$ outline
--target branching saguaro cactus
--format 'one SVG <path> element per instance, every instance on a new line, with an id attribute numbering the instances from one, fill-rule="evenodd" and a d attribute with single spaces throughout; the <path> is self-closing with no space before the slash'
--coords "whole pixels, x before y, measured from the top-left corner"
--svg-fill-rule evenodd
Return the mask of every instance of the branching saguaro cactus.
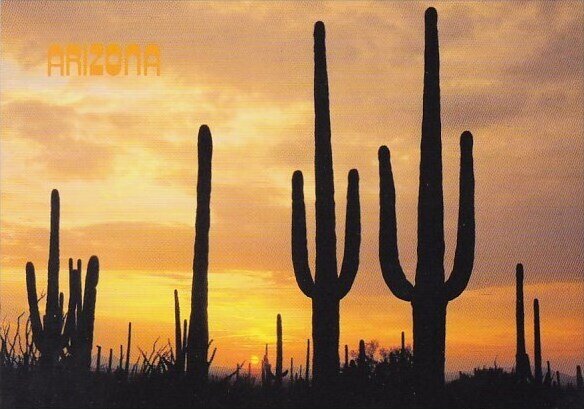
<path id="1" fill-rule="evenodd" d="M 202 125 L 199 130 L 198 139 L 198 169 L 196 218 L 191 305 L 189 324 L 187 352 L 187 372 L 193 379 L 196 385 L 203 386 L 207 384 L 210 363 L 208 359 L 209 339 L 208 316 L 208 266 L 210 215 L 211 178 L 212 144 L 212 138 L 208 126 Z"/>
<path id="2" fill-rule="evenodd" d="M 73 269 L 73 260 L 69 258 L 69 286 L 70 292 L 68 306 L 67 318 L 63 329 L 64 313 L 64 294 L 59 292 L 59 244 L 60 200 L 58 190 L 53 190 L 51 194 L 51 213 L 46 312 L 41 323 L 36 285 L 36 275 L 33 263 L 28 262 L 26 266 L 26 278 L 27 292 L 33 340 L 41 355 L 41 365 L 45 367 L 52 367 L 56 365 L 65 347 L 75 363 L 81 368 L 89 369 L 91 362 L 97 290 L 99 275 L 99 260 L 95 255 L 90 258 L 87 269 L 84 294 L 82 299 L 81 282 L 81 260 L 77 260 L 77 269 Z"/>
<path id="3" fill-rule="evenodd" d="M 317 386 L 334 381 L 339 371 L 339 301 L 351 290 L 358 268 L 361 236 L 358 171 L 354 169 L 349 172 L 348 183 L 345 242 L 344 257 L 340 273 L 338 273 L 336 247 L 334 185 L 329 104 L 329 96 L 325 42 L 325 28 L 323 22 L 316 22 L 314 30 L 314 63 L 315 145 L 316 222 L 316 267 L 314 280 L 309 267 L 306 231 L 306 219 L 303 186 L 303 174 L 299 171 L 294 172 L 292 180 L 292 257 L 296 280 L 302 292 L 312 300 L 313 370 L 313 382 Z"/>
<path id="4" fill-rule="evenodd" d="M 388 147 L 382 146 L 379 150 L 380 197 L 380 213 L 379 256 L 384 279 L 393 294 L 400 299 L 411 302 L 413 310 L 414 354 L 418 395 L 422 401 L 433 398 L 444 386 L 446 309 L 448 302 L 459 296 L 467 286 L 473 268 L 475 239 L 474 200 L 474 181 L 472 147 L 473 139 L 470 132 L 464 132 L 461 137 L 460 188 L 457 243 L 453 271 L 445 282 L 444 265 L 444 214 L 442 176 L 439 68 L 439 51 L 436 10 L 430 7 L 425 14 L 425 57 L 422 134 L 418 212 L 418 241 L 417 248 L 418 260 L 414 286 L 408 281 L 400 264 L 397 245 L 397 229 L 395 203 L 395 189 Z"/>
<path id="5" fill-rule="evenodd" d="M 528 355 L 526 354 L 524 322 L 524 294 L 523 290 L 524 274 L 524 269 L 522 264 L 517 264 L 516 269 L 516 362 L 515 369 L 517 378 L 521 381 L 529 381 L 531 378 L 531 369 Z"/>

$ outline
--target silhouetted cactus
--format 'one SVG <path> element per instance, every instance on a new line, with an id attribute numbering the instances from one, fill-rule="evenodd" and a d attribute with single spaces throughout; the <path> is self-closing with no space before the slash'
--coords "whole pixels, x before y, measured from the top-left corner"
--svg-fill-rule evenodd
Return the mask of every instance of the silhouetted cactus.
<path id="1" fill-rule="evenodd" d="M 344 349 L 344 363 L 343 367 L 346 371 L 349 365 L 349 349 L 347 344 L 345 344 Z"/>
<path id="2" fill-rule="evenodd" d="M 101 366 L 101 346 L 97 345 L 97 350 L 96 367 L 96 372 L 100 372 Z"/>
<path id="3" fill-rule="evenodd" d="M 305 364 L 305 378 L 307 383 L 309 383 L 310 379 L 310 339 L 307 339 L 306 359 Z"/>
<path id="4" fill-rule="evenodd" d="M 127 341 L 127 345 L 125 359 L 125 370 L 126 376 L 129 375 L 130 365 L 131 348 L 132 330 L 132 324 L 133 323 L 129 322 L 128 327 Z"/>
<path id="5" fill-rule="evenodd" d="M 516 369 L 516 374 L 519 381 L 527 381 L 531 379 L 531 370 L 528 356 L 526 352 L 525 343 L 524 320 L 524 299 L 523 292 L 524 270 L 522 264 L 517 264 L 516 269 Z"/>
<path id="6" fill-rule="evenodd" d="M 538 299 L 534 299 L 534 375 L 536 384 L 541 385 L 543 381 L 542 364 L 541 345 L 540 322 L 540 314 L 539 303 Z"/>
<path id="7" fill-rule="evenodd" d="M 436 9 L 430 7 L 425 14 L 425 63 L 420 175 L 418 207 L 418 243 L 417 247 L 418 261 L 414 286 L 408 281 L 400 264 L 397 245 L 397 229 L 395 203 L 395 191 L 389 150 L 385 145 L 379 148 L 380 197 L 380 213 L 379 256 L 384 279 L 393 294 L 400 299 L 411 302 L 413 309 L 414 333 L 414 357 L 418 395 L 422 401 L 431 400 L 444 385 L 446 306 L 448 302 L 459 296 L 467 286 L 473 268 L 475 240 L 473 159 L 472 152 L 473 138 L 469 131 L 464 132 L 461 137 L 460 188 L 457 243 L 453 270 L 446 283 L 444 272 L 444 215 L 442 177 L 439 71 L 439 52 Z"/>
<path id="8" fill-rule="evenodd" d="M 69 281 L 70 293 L 68 305 L 67 319 L 64 325 L 64 294 L 59 292 L 59 244 L 60 200 L 58 190 L 53 190 L 51 194 L 51 214 L 46 313 L 41 324 L 36 286 L 36 275 L 33 263 L 28 262 L 26 266 L 26 283 L 32 333 L 34 342 L 41 355 L 40 363 L 44 367 L 53 367 L 62 355 L 65 347 L 75 364 L 81 368 L 89 369 L 91 362 L 98 278 L 99 278 L 99 260 L 95 255 L 90 258 L 87 269 L 84 295 L 82 300 L 81 283 L 81 259 L 77 263 L 77 269 L 73 270 L 73 261 L 69 258 Z"/>
<path id="9" fill-rule="evenodd" d="M 364 339 L 363 341 L 362 338 L 359 342 L 359 346 L 357 360 L 357 364 L 359 368 L 365 368 L 367 364 L 367 358 Z"/>
<path id="10" fill-rule="evenodd" d="M 359 176 L 356 169 L 349 171 L 348 183 L 345 243 L 343 263 L 339 275 L 337 263 L 336 246 L 334 188 L 328 84 L 325 42 L 325 25 L 321 22 L 316 22 L 314 30 L 314 64 L 315 146 L 316 233 L 316 264 L 314 280 L 311 273 L 308 258 L 305 209 L 302 171 L 295 171 L 292 180 L 292 256 L 296 280 L 303 293 L 312 300 L 312 332 L 314 345 L 313 358 L 313 380 L 316 386 L 333 382 L 339 371 L 339 302 L 349 291 L 354 281 L 358 269 L 361 235 L 359 193 Z"/>
<path id="11" fill-rule="evenodd" d="M 584 388 L 584 382 L 582 374 L 582 370 L 580 365 L 577 365 L 576 370 L 576 384 L 578 389 L 583 390 Z"/>
<path id="12" fill-rule="evenodd" d="M 282 321 L 281 316 L 279 313 L 277 316 L 277 339 L 276 358 L 276 362 L 275 385 L 277 387 L 282 385 L 282 379 L 288 374 L 288 370 L 283 372 L 283 352 L 282 329 Z"/>
<path id="13" fill-rule="evenodd" d="M 181 330 L 180 306 L 178 292 L 175 288 L 174 293 L 175 315 L 175 355 L 176 353 L 175 362 L 175 370 L 180 373 L 184 372 L 184 359 L 183 342 Z"/>
<path id="14" fill-rule="evenodd" d="M 202 125 L 199 130 L 198 139 L 198 164 L 197 199 L 193 271 L 191 307 L 187 345 L 187 372 L 193 379 L 196 385 L 203 386 L 207 384 L 210 362 L 208 358 L 209 339 L 208 316 L 208 266 L 210 215 L 211 180 L 212 172 L 211 166 L 212 156 L 212 138 L 208 126 Z"/>
<path id="15" fill-rule="evenodd" d="M 107 373 L 111 373 L 112 372 L 113 356 L 113 350 L 111 347 L 109 350 L 108 366 Z"/>
<path id="16" fill-rule="evenodd" d="M 560 374 L 560 372 L 558 371 L 556 371 L 556 385 L 559 389 L 561 387 Z"/>
<path id="17" fill-rule="evenodd" d="M 551 369 L 550 361 L 547 361 L 547 371 L 543 382 L 544 386 L 549 387 L 551 386 L 552 382 L 552 377 L 553 377 Z"/>

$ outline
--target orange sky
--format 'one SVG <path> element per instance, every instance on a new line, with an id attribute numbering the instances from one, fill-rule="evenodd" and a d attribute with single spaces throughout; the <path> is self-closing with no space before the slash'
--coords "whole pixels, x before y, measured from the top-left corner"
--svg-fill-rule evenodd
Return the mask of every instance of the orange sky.
<path id="1" fill-rule="evenodd" d="M 298 290 L 293 276 L 290 250 L 291 174 L 296 169 L 304 170 L 309 234 L 314 235 L 313 178 L 312 26 L 317 19 L 326 23 L 337 206 L 337 233 L 342 247 L 347 171 L 354 167 L 360 171 L 363 236 L 360 267 L 354 287 L 341 304 L 341 342 L 356 348 L 359 338 L 376 339 L 386 346 L 397 345 L 401 329 L 411 338 L 411 306 L 394 298 L 382 281 L 377 255 L 378 204 L 377 147 L 386 143 L 391 149 L 396 182 L 400 255 L 411 279 L 415 265 L 416 219 L 423 64 L 423 9 L 433 4 L 439 11 L 447 271 L 453 259 L 458 195 L 458 136 L 467 128 L 475 135 L 477 246 L 475 267 L 468 290 L 448 308 L 447 371 L 491 364 L 512 365 L 514 358 L 514 265 L 522 261 L 526 268 L 526 305 L 539 296 L 542 306 L 543 357 L 567 373 L 584 360 L 584 257 L 584 137 L 584 61 L 583 2 L 472 3 L 326 2 L 321 3 L 165 2 L 73 2 L 35 3 L 3 1 L 1 6 L 0 153 L 0 269 L 1 312 L 9 321 L 25 310 L 24 265 L 28 259 L 37 265 L 39 280 L 46 280 L 50 189 L 61 191 L 61 259 L 99 255 L 101 268 L 97 308 L 96 343 L 108 348 L 123 342 L 126 323 L 132 320 L 139 345 L 147 349 L 154 339 L 172 337 L 173 289 L 178 287 L 185 313 L 189 299 L 194 228 L 197 130 L 202 123 L 210 125 L 214 141 L 210 276 L 210 330 L 218 348 L 217 363 L 224 367 L 262 353 L 262 344 L 275 342 L 275 315 L 283 313 L 285 358 L 303 359 L 305 339 L 310 336 L 310 301 Z M 159 43 L 162 53 L 161 77 L 46 77 L 46 54 L 49 43 Z M 530 307 L 526 312 L 528 346 L 533 345 Z"/>

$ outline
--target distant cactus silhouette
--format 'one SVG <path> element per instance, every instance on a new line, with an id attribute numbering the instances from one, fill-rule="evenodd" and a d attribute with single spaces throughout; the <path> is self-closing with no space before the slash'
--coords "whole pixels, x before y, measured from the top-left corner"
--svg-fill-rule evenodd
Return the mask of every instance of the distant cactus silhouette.
<path id="1" fill-rule="evenodd" d="M 129 375 L 130 365 L 131 348 L 132 330 L 132 324 L 133 323 L 129 322 L 128 326 L 127 345 L 125 359 L 125 373 L 127 377 Z"/>
<path id="2" fill-rule="evenodd" d="M 396 297 L 412 303 L 414 327 L 414 358 L 418 395 L 421 402 L 431 400 L 444 385 L 446 309 L 448 302 L 459 296 L 467 286 L 473 268 L 475 239 L 473 158 L 472 153 L 473 138 L 470 132 L 464 132 L 461 137 L 460 188 L 457 243 L 453 270 L 446 283 L 444 272 L 444 215 L 442 177 L 439 71 L 439 52 L 436 9 L 428 8 L 425 14 L 425 63 L 419 197 L 418 202 L 418 261 L 414 286 L 408 281 L 400 264 L 397 245 L 397 230 L 395 201 L 396 197 L 389 150 L 385 145 L 379 148 L 380 205 L 379 257 L 385 282 Z"/>
<path id="3" fill-rule="evenodd" d="M 194 251 L 191 308 L 187 345 L 187 372 L 193 378 L 196 385 L 203 386 L 207 383 L 210 363 L 208 359 L 208 351 L 210 344 L 208 322 L 208 265 L 210 217 L 211 178 L 212 172 L 212 138 L 208 126 L 202 125 L 199 130 L 198 139 L 198 165 L 197 198 L 195 237 Z"/>
<path id="4" fill-rule="evenodd" d="M 540 317 L 539 300 L 534 298 L 534 375 L 536 384 L 541 385 L 543 381 L 542 363 L 541 346 L 540 321 Z"/>
<path id="5" fill-rule="evenodd" d="M 38 304 L 38 299 L 36 287 L 36 275 L 33 263 L 28 262 L 26 266 L 26 284 L 33 341 L 41 354 L 40 362 L 43 367 L 52 367 L 56 365 L 65 347 L 77 367 L 89 369 L 91 362 L 98 278 L 99 278 L 99 260 L 95 255 L 90 258 L 87 268 L 84 296 L 82 300 L 81 283 L 81 259 L 77 263 L 77 269 L 73 270 L 73 261 L 69 258 L 69 282 L 70 292 L 66 322 L 64 324 L 64 294 L 59 292 L 59 244 L 60 200 L 58 190 L 53 190 L 51 194 L 51 214 L 46 313 L 41 322 Z"/>
<path id="6" fill-rule="evenodd" d="M 367 363 L 367 358 L 365 346 L 365 342 L 362 338 L 359 342 L 359 346 L 357 359 L 357 363 L 358 367 L 362 368 L 366 368 L 365 367 Z"/>
<path id="7" fill-rule="evenodd" d="M 112 372 L 113 356 L 113 350 L 111 347 L 109 350 L 108 367 L 107 372 L 108 374 Z"/>
<path id="8" fill-rule="evenodd" d="M 305 209 L 302 171 L 295 171 L 292 180 L 292 256 L 296 280 L 302 292 L 312 300 L 313 370 L 313 383 L 318 386 L 333 383 L 339 372 L 339 302 L 350 290 L 358 270 L 361 235 L 359 193 L 359 176 L 356 169 L 349 171 L 348 183 L 345 244 L 344 256 L 340 274 L 338 272 L 336 247 L 334 186 L 329 105 L 329 93 L 327 71 L 325 40 L 325 25 L 321 22 L 316 22 L 314 29 L 314 64 L 315 144 L 316 235 L 316 268 L 314 280 L 311 273 L 308 258 Z"/>
<path id="9" fill-rule="evenodd" d="M 277 316 L 277 333 L 276 362 L 275 385 L 277 387 L 281 386 L 283 378 L 288 374 L 287 370 L 283 372 L 283 351 L 282 328 L 282 321 L 281 316 L 279 313 Z"/>
<path id="10" fill-rule="evenodd" d="M 584 388 L 584 382 L 582 374 L 582 370 L 580 365 L 577 365 L 576 370 L 576 376 L 577 388 L 581 390 L 583 390 Z"/>
<path id="11" fill-rule="evenodd" d="M 547 361 L 547 371 L 543 382 L 544 386 L 549 387 L 551 386 L 552 382 L 552 377 L 553 377 L 551 369 L 550 361 Z"/>
<path id="12" fill-rule="evenodd" d="M 102 347 L 98 345 L 96 346 L 97 350 L 96 367 L 96 372 L 100 372 L 101 366 L 101 351 Z"/>
<path id="13" fill-rule="evenodd" d="M 531 379 L 531 370 L 528 356 L 526 352 L 525 343 L 524 320 L 524 301 L 523 292 L 524 270 L 522 264 L 517 264 L 516 269 L 516 363 L 515 367 L 517 376 L 520 381 L 527 381 Z"/>
<path id="14" fill-rule="evenodd" d="M 175 370 L 180 373 L 184 372 L 184 368 L 185 362 L 184 360 L 185 356 L 183 348 L 183 342 L 181 330 L 180 306 L 178 292 L 175 288 L 174 292 L 175 314 L 175 355 L 176 353 L 175 362 Z"/>
<path id="15" fill-rule="evenodd" d="M 305 364 L 305 378 L 307 383 L 309 383 L 310 379 L 310 339 L 307 339 L 306 359 Z"/>

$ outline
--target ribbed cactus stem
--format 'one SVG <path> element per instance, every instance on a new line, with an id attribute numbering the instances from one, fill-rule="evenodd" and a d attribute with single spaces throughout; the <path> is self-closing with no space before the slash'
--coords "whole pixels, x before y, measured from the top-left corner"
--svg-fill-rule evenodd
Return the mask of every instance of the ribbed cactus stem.
<path id="1" fill-rule="evenodd" d="M 111 348 L 109 349 L 108 366 L 107 373 L 111 373 L 112 372 L 113 356 L 113 349 Z"/>
<path id="2" fill-rule="evenodd" d="M 418 208 L 418 224 L 417 263 L 414 286 L 408 281 L 400 263 L 397 242 L 396 195 L 389 148 L 382 146 L 379 150 L 380 201 L 379 256 L 383 277 L 391 292 L 398 298 L 412 303 L 414 327 L 413 337 L 416 396 L 421 405 L 431 405 L 441 393 L 444 385 L 446 318 L 446 309 L 448 302 L 458 297 L 465 289 L 471 276 L 474 260 L 475 234 L 474 200 L 473 137 L 467 130 L 460 136 L 460 177 L 457 240 L 452 272 L 446 282 L 444 271 L 444 216 L 442 175 L 439 67 L 439 48 L 436 9 L 428 8 L 425 14 L 425 40 L 423 110 Z"/>
<path id="3" fill-rule="evenodd" d="M 531 377 L 531 370 L 528 357 L 526 352 L 525 341 L 524 318 L 524 294 L 523 290 L 524 276 L 524 269 L 522 264 L 517 264 L 516 269 L 516 375 L 520 381 L 528 381 Z"/>
<path id="4" fill-rule="evenodd" d="M 542 362 L 541 340 L 540 323 L 540 314 L 539 301 L 538 299 L 534 299 L 534 360 L 534 372 L 535 380 L 536 384 L 541 385 L 543 381 Z"/>
<path id="5" fill-rule="evenodd" d="M 212 137 L 208 126 L 202 125 L 199 130 L 198 139 L 198 164 L 197 199 L 193 269 L 192 291 L 191 296 L 191 312 L 189 324 L 187 351 L 187 371 L 197 386 L 201 387 L 207 384 L 209 365 L 208 357 L 209 339 L 208 314 L 208 279 L 210 212 L 211 180 L 212 174 Z"/>
<path id="6" fill-rule="evenodd" d="M 276 355 L 276 365 L 275 382 L 276 386 L 280 386 L 282 384 L 283 368 L 283 353 L 282 330 L 282 321 L 281 316 L 279 313 L 277 316 L 277 332 Z"/>
<path id="7" fill-rule="evenodd" d="M 306 232 L 306 217 L 303 187 L 303 174 L 299 171 L 294 172 L 292 182 L 292 256 L 296 280 L 302 292 L 308 297 L 312 298 L 313 318 L 312 326 L 314 347 L 313 370 L 313 381 L 317 387 L 334 383 L 339 371 L 339 301 L 350 291 L 358 269 L 360 241 L 361 237 L 359 191 L 359 173 L 354 169 L 349 172 L 348 183 L 344 255 L 340 273 L 338 271 L 336 245 L 333 160 L 332 156 L 328 77 L 327 68 L 324 24 L 319 21 L 314 26 L 314 100 L 315 122 L 315 158 L 314 162 L 315 176 L 316 210 L 316 266 L 314 280 L 309 267 Z"/>
<path id="8" fill-rule="evenodd" d="M 59 297 L 59 239 L 60 215 L 60 199 L 58 190 L 53 190 L 51 194 L 50 238 L 49 250 L 48 271 L 45 324 L 47 333 L 52 343 L 57 343 L 56 337 L 60 330 Z"/>
<path id="9" fill-rule="evenodd" d="M 365 344 L 364 340 L 361 339 L 359 342 L 359 348 L 358 352 L 357 365 L 362 368 L 364 368 L 366 364 L 367 358 L 366 353 Z"/>
<path id="10" fill-rule="evenodd" d="M 125 371 L 127 375 L 129 374 L 130 366 L 131 347 L 132 331 L 132 324 L 133 323 L 129 322 L 128 327 L 127 341 L 127 345 L 125 357 Z"/>
<path id="11" fill-rule="evenodd" d="M 96 372 L 100 372 L 101 366 L 101 353 L 102 347 L 98 345 L 96 346 L 97 350 L 96 367 Z"/>
<path id="12" fill-rule="evenodd" d="M 99 279 L 99 260 L 95 255 L 90 257 L 87 267 L 83 300 L 83 306 L 78 328 L 80 343 L 80 362 L 83 368 L 89 368 L 91 363 L 91 356 L 93 345 L 97 291 L 97 287 Z"/>

